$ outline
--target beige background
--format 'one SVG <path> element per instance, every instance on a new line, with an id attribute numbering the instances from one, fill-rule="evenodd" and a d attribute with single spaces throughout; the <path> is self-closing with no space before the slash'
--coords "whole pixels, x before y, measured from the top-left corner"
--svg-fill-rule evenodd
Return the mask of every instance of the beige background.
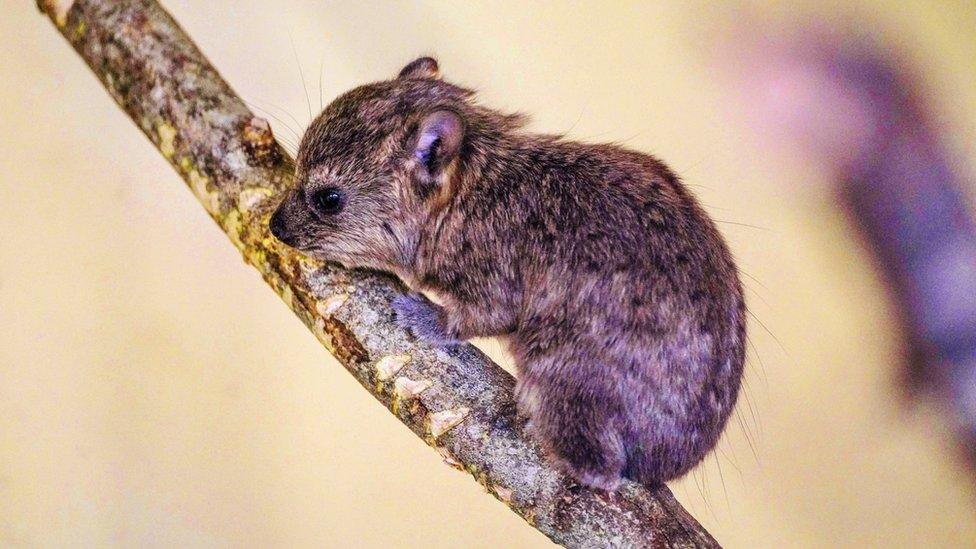
<path id="1" fill-rule="evenodd" d="M 27 0 L 6 2 L 0 20 L 0 461 L 0 545 L 543 547 L 549 543 L 465 476 L 451 469 L 359 388 L 243 261 L 160 157 L 115 106 L 83 64 Z M 881 289 L 843 218 L 816 189 L 824 174 L 752 139 L 718 80 L 710 28 L 734 11 L 719 13 L 703 4 L 531 3 L 372 3 L 307 0 L 168 0 L 166 4 L 242 96 L 295 127 L 309 117 L 296 59 L 302 65 L 314 109 L 319 106 L 319 66 L 324 100 L 360 82 L 391 76 L 416 54 L 436 53 L 448 78 L 482 89 L 485 102 L 533 114 L 535 128 L 592 140 L 618 140 L 659 155 L 673 165 L 720 220 L 761 226 L 721 225 L 747 274 L 751 308 L 776 339 L 755 323 L 746 397 L 717 454 L 691 476 L 673 485 L 676 495 L 728 547 L 976 546 L 976 495 L 935 418 L 901 408 L 893 385 L 897 364 L 897 342 Z M 871 2 L 820 8 L 840 22 L 856 14 L 862 33 L 882 29 L 926 64 L 926 83 L 937 95 L 960 159 L 972 160 L 976 113 L 976 9 L 971 2 Z M 772 4 L 755 5 L 783 25 L 803 19 L 808 12 Z M 271 120 L 279 136 L 293 141 L 281 122 Z"/>

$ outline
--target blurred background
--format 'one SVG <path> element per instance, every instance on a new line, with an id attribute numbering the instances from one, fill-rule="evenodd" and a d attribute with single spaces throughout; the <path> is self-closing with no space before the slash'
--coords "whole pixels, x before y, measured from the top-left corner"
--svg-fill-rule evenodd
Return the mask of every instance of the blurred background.
<path id="1" fill-rule="evenodd" d="M 671 485 L 678 499 L 727 547 L 919 546 L 976 547 L 976 487 L 953 426 L 935 399 L 906 399 L 903 315 L 851 213 L 839 206 L 837 188 L 852 159 L 823 160 L 823 148 L 788 136 L 793 121 L 830 120 L 835 133 L 857 117 L 826 100 L 816 109 L 777 110 L 776 97 L 823 88 L 816 78 L 784 91 L 757 69 L 807 40 L 822 40 L 828 53 L 861 42 L 905 65 L 957 181 L 976 182 L 976 5 L 968 1 L 749 2 L 716 6 L 700 2 L 485 3 L 168 0 L 163 2 L 240 95 L 265 117 L 288 148 L 321 103 L 360 83 L 390 77 L 418 54 L 436 54 L 446 78 L 480 90 L 484 103 L 533 115 L 533 129 L 590 141 L 615 141 L 660 156 L 680 174 L 717 220 L 741 265 L 753 317 L 745 395 L 717 451 L 691 475 Z M 0 424 L 0 544 L 7 546 L 172 546 L 543 547 L 551 544 L 428 448 L 358 386 L 244 262 L 181 182 L 29 0 L 10 4 L 0 18 Z M 502 364 L 508 360 L 492 341 L 477 342 Z M 962 203 L 972 205 L 973 187 L 962 185 Z"/>

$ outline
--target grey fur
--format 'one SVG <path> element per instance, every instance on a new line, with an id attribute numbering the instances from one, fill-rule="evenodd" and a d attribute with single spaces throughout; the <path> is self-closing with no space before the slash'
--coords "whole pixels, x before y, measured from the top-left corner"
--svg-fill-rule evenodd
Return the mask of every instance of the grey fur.
<path id="1" fill-rule="evenodd" d="M 361 86 L 339 97 L 318 116 L 304 135 L 297 158 L 298 188 L 289 194 L 271 219 L 272 232 L 284 242 L 318 258 L 396 273 L 415 290 L 437 292 L 442 307 L 414 294 L 394 303 L 401 324 L 418 337 L 442 346 L 479 335 L 505 339 L 520 371 L 516 398 L 534 433 L 554 460 L 584 484 L 613 490 L 624 476 L 650 485 L 680 476 L 702 460 L 718 440 L 737 398 L 744 362 L 745 308 L 738 274 L 725 242 L 696 200 L 667 167 L 653 157 L 612 145 L 590 145 L 522 131 L 523 117 L 501 113 L 475 103 L 472 91 L 440 80 L 436 60 L 424 57 L 409 64 L 396 79 Z M 344 197 L 340 213 L 322 213 L 323 189 L 335 189 Z"/>

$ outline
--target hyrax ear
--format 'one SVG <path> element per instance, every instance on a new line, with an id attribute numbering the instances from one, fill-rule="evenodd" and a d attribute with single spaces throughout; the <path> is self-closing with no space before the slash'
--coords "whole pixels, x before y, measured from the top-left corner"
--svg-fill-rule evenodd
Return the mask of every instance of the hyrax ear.
<path id="1" fill-rule="evenodd" d="M 439 67 L 437 61 L 431 57 L 421 57 L 406 65 L 399 73 L 398 78 L 415 79 L 440 79 Z"/>
<path id="2" fill-rule="evenodd" d="M 464 134 L 464 123 L 458 114 L 450 110 L 437 110 L 425 116 L 418 128 L 413 144 L 413 155 L 418 164 L 418 168 L 428 181 L 433 182 L 442 174 L 444 170 L 459 153 Z"/>

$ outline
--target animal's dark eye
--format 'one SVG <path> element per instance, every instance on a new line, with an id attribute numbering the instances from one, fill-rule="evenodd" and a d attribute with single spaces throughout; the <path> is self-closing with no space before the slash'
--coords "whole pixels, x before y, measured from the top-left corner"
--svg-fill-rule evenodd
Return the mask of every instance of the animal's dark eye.
<path id="1" fill-rule="evenodd" d="M 329 187 L 315 192 L 312 197 L 312 201 L 318 211 L 324 214 L 333 215 L 338 213 L 344 205 L 344 199 L 342 194 L 337 188 Z"/>

